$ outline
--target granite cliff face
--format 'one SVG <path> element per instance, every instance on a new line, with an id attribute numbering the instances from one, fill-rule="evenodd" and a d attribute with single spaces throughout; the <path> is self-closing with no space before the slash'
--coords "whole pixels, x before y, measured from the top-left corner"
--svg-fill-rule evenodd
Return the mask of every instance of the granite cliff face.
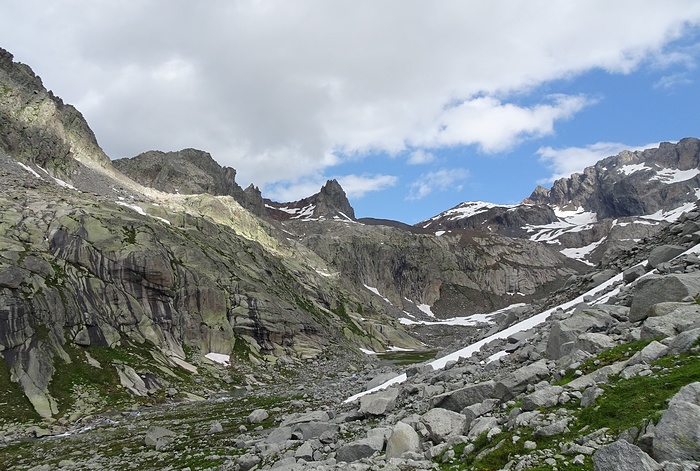
<path id="1" fill-rule="evenodd" d="M 342 277 L 326 275 L 330 270 L 319 256 L 281 235 L 281 230 L 244 209 L 231 195 L 243 193 L 234 181 L 234 170 L 221 169 L 208 154 L 190 150 L 170 155 L 155 152 L 137 159 L 153 186 L 168 189 L 179 174 L 171 172 L 175 161 L 193 172 L 188 192 L 200 192 L 199 187 L 215 194 L 172 195 L 140 185 L 112 168 L 80 114 L 47 91 L 28 67 L 12 62 L 12 56 L 3 51 L 0 72 L 2 124 L 0 162 L 0 351 L 5 364 L 2 385 L 17 385 L 41 417 L 61 416 L 78 400 L 81 368 L 108 368 L 107 376 L 135 395 L 146 397 L 161 393 L 170 385 L 201 391 L 189 377 L 207 370 L 204 355 L 211 353 L 229 356 L 240 366 L 280 362 L 292 364 L 334 352 L 360 356 L 358 348 L 382 351 L 391 347 L 418 348 L 422 345 L 386 314 L 384 306 L 365 308 L 372 293 L 357 292 Z M 113 387 L 107 378 L 103 388 Z"/>

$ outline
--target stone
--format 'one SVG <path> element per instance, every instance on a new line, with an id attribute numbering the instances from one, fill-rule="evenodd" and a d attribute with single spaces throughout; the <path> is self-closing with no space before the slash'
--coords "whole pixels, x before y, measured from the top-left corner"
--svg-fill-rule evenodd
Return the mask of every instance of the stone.
<path id="1" fill-rule="evenodd" d="M 593 456 L 594 471 L 657 471 L 661 470 L 661 466 L 652 458 L 636 446 L 623 440 L 619 440 L 598 450 Z"/>
<path id="2" fill-rule="evenodd" d="M 672 301 L 676 302 L 683 301 L 700 293 L 700 273 L 690 273 L 686 274 L 672 274 L 663 276 L 657 275 L 650 275 L 638 281 L 630 309 L 629 318 L 631 322 L 637 322 L 646 319 L 650 307 L 661 302 Z"/>
<path id="3" fill-rule="evenodd" d="M 208 432 L 210 434 L 222 433 L 223 432 L 223 428 L 222 424 L 218 421 L 213 421 L 210 425 Z"/>
<path id="4" fill-rule="evenodd" d="M 304 423 L 295 424 L 292 428 L 292 433 L 300 434 L 305 441 L 313 438 L 319 438 L 323 435 L 330 436 L 335 436 L 338 432 L 340 425 L 328 422 L 306 422 Z"/>
<path id="5" fill-rule="evenodd" d="M 636 265 L 628 269 L 623 272 L 623 280 L 626 284 L 630 283 L 634 281 L 646 273 L 646 268 L 642 265 Z"/>
<path id="6" fill-rule="evenodd" d="M 561 434 L 568 430 L 567 428 L 569 419 L 565 418 L 552 423 L 551 424 L 536 428 L 533 435 L 540 437 L 547 437 Z"/>
<path id="7" fill-rule="evenodd" d="M 403 453 L 416 453 L 420 451 L 420 439 L 415 429 L 405 422 L 397 422 L 393 427 L 386 446 L 386 459 L 399 458 L 405 454 Z"/>
<path id="8" fill-rule="evenodd" d="M 468 386 L 436 396 L 431 401 L 432 406 L 450 410 L 456 412 L 460 412 L 466 407 L 483 402 L 485 400 L 494 397 L 495 381 L 486 381 L 481 383 L 472 384 Z"/>
<path id="9" fill-rule="evenodd" d="M 652 268 L 656 268 L 660 264 L 669 261 L 684 252 L 686 249 L 682 246 L 666 244 L 654 247 L 650 253 L 648 260 L 648 266 Z"/>
<path id="10" fill-rule="evenodd" d="M 483 433 L 487 433 L 494 428 L 498 426 L 498 419 L 494 417 L 490 416 L 483 416 L 485 417 L 480 417 L 473 420 L 469 428 L 468 437 L 473 438 L 477 437 Z"/>
<path id="11" fill-rule="evenodd" d="M 144 440 L 146 446 L 154 447 L 156 450 L 160 450 L 172 443 L 176 434 L 176 433 L 166 428 L 157 426 L 151 426 L 147 431 Z"/>
<path id="12" fill-rule="evenodd" d="M 629 366 L 641 363 L 650 364 L 662 357 L 669 351 L 669 347 L 666 346 L 655 340 L 646 346 L 640 351 L 636 353 L 629 359 L 628 364 Z"/>
<path id="13" fill-rule="evenodd" d="M 684 386 L 671 400 L 667 409 L 662 416 L 654 431 L 653 448 L 653 456 L 659 461 L 700 460 L 700 381 Z"/>
<path id="14" fill-rule="evenodd" d="M 262 461 L 260 457 L 255 454 L 251 453 L 246 453 L 236 458 L 236 463 L 238 464 L 240 471 L 248 471 L 258 465 Z"/>
<path id="15" fill-rule="evenodd" d="M 687 351 L 697 342 L 700 337 L 700 327 L 698 328 L 692 329 L 681 333 L 675 337 L 671 340 L 668 346 L 668 354 L 677 354 L 682 353 Z"/>
<path id="16" fill-rule="evenodd" d="M 581 350 L 592 354 L 596 354 L 615 346 L 616 342 L 606 334 L 591 332 L 586 332 L 578 336 L 574 342 L 573 348 Z"/>
<path id="17" fill-rule="evenodd" d="M 249 414 L 246 421 L 250 424 L 257 424 L 269 418 L 269 414 L 266 410 L 262 409 L 256 409 Z"/>
<path id="18" fill-rule="evenodd" d="M 429 437 L 434 444 L 438 444 L 444 442 L 450 435 L 462 435 L 468 419 L 462 414 L 442 408 L 433 408 L 421 416 L 421 421 L 425 426 L 429 433 Z"/>
<path id="19" fill-rule="evenodd" d="M 366 415 L 384 415 L 393 410 L 395 406 L 399 391 L 397 388 L 389 388 L 384 390 L 363 396 L 360 399 L 360 406 L 359 411 Z"/>
<path id="20" fill-rule="evenodd" d="M 551 359 L 558 359 L 567 354 L 571 353 L 574 348 L 574 343 L 580 335 L 588 332 L 592 332 L 596 333 L 605 332 L 609 327 L 617 322 L 610 313 L 618 310 L 614 307 L 608 307 L 604 305 L 592 307 L 584 305 L 575 310 L 573 314 L 567 319 L 553 321 L 547 343 L 546 352 L 547 357 Z"/>
<path id="21" fill-rule="evenodd" d="M 313 461 L 313 456 L 314 450 L 312 446 L 310 441 L 306 441 L 295 451 L 294 456 L 297 459 L 302 459 L 306 461 Z"/>
<path id="22" fill-rule="evenodd" d="M 342 446 L 337 450 L 336 457 L 337 461 L 351 463 L 364 458 L 369 458 L 377 452 L 370 444 L 360 440 L 361 441 L 352 442 Z"/>
<path id="23" fill-rule="evenodd" d="M 604 390 L 596 386 L 589 386 L 583 393 L 581 399 L 580 405 L 585 408 L 592 406 L 595 402 L 597 398 L 604 394 Z"/>
<path id="24" fill-rule="evenodd" d="M 494 395 L 502 400 L 508 400 L 525 391 L 529 384 L 534 384 L 548 377 L 550 372 L 545 359 L 542 359 L 525 366 L 505 375 L 501 380 L 497 382 L 494 391 Z"/>
<path id="25" fill-rule="evenodd" d="M 642 325 L 641 336 L 642 339 L 672 337 L 691 328 L 700 326 L 700 305 L 694 303 L 681 305 L 670 312 L 662 316 L 648 317 Z"/>
<path id="26" fill-rule="evenodd" d="M 531 411 L 541 407 L 552 407 L 558 404 L 559 396 L 564 390 L 564 388 L 560 386 L 546 386 L 546 387 L 539 389 L 523 398 L 521 407 L 523 411 Z"/>

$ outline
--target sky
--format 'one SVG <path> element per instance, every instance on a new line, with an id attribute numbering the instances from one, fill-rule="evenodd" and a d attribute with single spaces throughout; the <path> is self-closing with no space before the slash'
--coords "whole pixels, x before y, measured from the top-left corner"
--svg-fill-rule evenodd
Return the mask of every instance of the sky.
<path id="1" fill-rule="evenodd" d="M 549 188 L 553 182 L 624 149 L 641 149 L 700 135 L 700 3 L 696 0 L 495 0 L 485 1 L 347 0 L 121 0 L 6 0 L 0 7 L 0 45 L 40 75 L 46 87 L 82 112 L 104 150 L 112 158 L 132 157 L 148 150 L 173 151 L 191 147 L 208 151 L 219 164 L 235 168 L 240 186 L 257 185 L 266 197 L 284 203 L 316 193 L 327 179 L 337 179 L 346 191 L 357 217 L 396 219 L 413 225 L 467 200 L 513 205 L 528 196 L 538 184 Z"/>

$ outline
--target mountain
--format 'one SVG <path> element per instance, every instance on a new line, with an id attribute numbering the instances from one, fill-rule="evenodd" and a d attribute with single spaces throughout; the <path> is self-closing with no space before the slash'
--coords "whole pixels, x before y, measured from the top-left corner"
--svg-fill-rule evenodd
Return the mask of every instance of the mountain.
<path id="1" fill-rule="evenodd" d="M 593 265 L 633 246 L 636 241 L 654 234 L 665 224 L 673 221 L 685 211 L 693 207 L 700 194 L 700 139 L 687 138 L 675 143 L 661 143 L 659 147 L 640 151 L 625 151 L 605 159 L 568 178 L 557 180 L 549 190 L 539 186 L 521 205 L 500 205 L 478 202 L 466 202 L 418 224 L 420 228 L 433 231 L 445 231 L 468 228 L 489 231 L 557 246 L 562 253 L 570 257 Z"/>
<path id="2" fill-rule="evenodd" d="M 622 152 L 546 189 L 539 187 L 523 204 L 508 206 L 469 201 L 415 226 L 379 219 L 357 219 L 342 186 L 331 179 L 313 196 L 284 204 L 264 199 L 256 186 L 240 189 L 233 168 L 222 167 L 205 151 L 149 152 L 111 163 L 80 113 L 47 90 L 31 69 L 0 49 L 0 448 L 6 469 L 369 469 L 628 469 L 696 469 L 700 459 L 699 341 L 700 235 L 698 140 L 691 138 L 639 152 Z"/>

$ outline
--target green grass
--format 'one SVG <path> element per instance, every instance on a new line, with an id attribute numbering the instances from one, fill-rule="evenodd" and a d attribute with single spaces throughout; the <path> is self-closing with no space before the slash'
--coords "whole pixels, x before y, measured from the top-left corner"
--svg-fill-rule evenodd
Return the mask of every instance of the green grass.
<path id="1" fill-rule="evenodd" d="M 9 365 L 0 354 L 0 423 L 17 422 L 26 422 L 39 420 L 40 418 L 18 384 L 10 380 L 10 372 Z"/>

